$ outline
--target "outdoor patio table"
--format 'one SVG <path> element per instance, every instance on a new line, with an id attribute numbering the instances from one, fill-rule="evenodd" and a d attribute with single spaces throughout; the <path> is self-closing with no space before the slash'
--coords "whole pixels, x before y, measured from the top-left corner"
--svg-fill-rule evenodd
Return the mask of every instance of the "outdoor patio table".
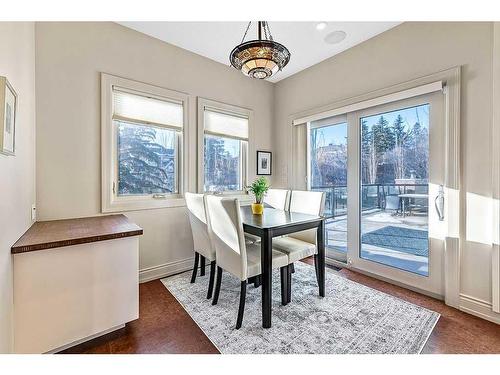
<path id="1" fill-rule="evenodd" d="M 260 237 L 261 241 L 262 299 L 262 322 L 263 328 L 271 328 L 272 290 L 272 238 L 309 229 L 317 228 L 317 236 L 319 295 L 325 297 L 325 260 L 324 217 L 320 216 L 285 211 L 266 207 L 262 215 L 253 215 L 250 206 L 243 206 L 241 209 L 241 217 L 243 224 L 244 231 Z"/>
<path id="2" fill-rule="evenodd" d="M 428 194 L 414 193 L 407 193 L 403 194 L 399 194 L 399 197 L 401 201 L 402 211 L 403 217 L 404 219 L 406 211 L 405 208 L 405 199 L 414 198 L 420 198 L 424 199 L 428 198 Z"/>

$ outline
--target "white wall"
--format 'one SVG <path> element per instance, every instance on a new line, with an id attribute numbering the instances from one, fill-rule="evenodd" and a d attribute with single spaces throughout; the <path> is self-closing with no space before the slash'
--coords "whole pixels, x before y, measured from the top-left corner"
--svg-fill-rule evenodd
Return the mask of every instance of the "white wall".
<path id="1" fill-rule="evenodd" d="M 267 82 L 250 80 L 232 68 L 113 23 L 40 23 L 36 23 L 37 145 L 37 196 L 39 220 L 98 215 L 101 209 L 100 110 L 99 73 L 104 72 L 190 94 L 189 112 L 191 156 L 196 155 L 196 97 L 198 96 L 252 109 L 255 116 L 255 138 L 249 148 L 249 179 L 255 178 L 255 153 L 257 149 L 272 150 L 273 85 Z M 192 239 L 185 207 L 128 212 L 127 216 L 145 229 L 140 241 L 140 268 L 144 277 L 153 277 L 163 273 L 192 265 Z M 196 190 L 196 157 L 190 157 L 191 192 Z"/>
<path id="2" fill-rule="evenodd" d="M 492 67 L 493 23 L 405 23 L 338 55 L 277 83 L 275 90 L 275 116 L 274 139 L 276 175 L 273 182 L 277 185 L 288 186 L 291 169 L 287 158 L 290 139 L 290 127 L 287 120 L 290 115 L 427 75 L 458 65 L 462 65 L 461 108 L 461 143 L 462 171 L 461 186 L 465 193 L 465 241 L 461 258 L 461 280 L 460 291 L 463 297 L 471 297 L 478 308 L 487 307 L 491 310 L 492 294 L 491 260 L 493 235 L 492 226 L 492 153 L 491 144 L 492 122 Z"/>
<path id="3" fill-rule="evenodd" d="M 1 22 L 0 27 L 0 76 L 6 76 L 18 94 L 18 110 L 16 122 L 16 156 L 7 156 L 0 154 L 0 206 L 0 353 L 8 353 L 12 351 L 13 345 L 12 329 L 13 325 L 13 284 L 11 246 L 31 225 L 31 218 L 30 214 L 31 206 L 35 201 L 35 167 L 34 163 L 35 145 L 35 109 L 34 23 L 11 23 Z"/>

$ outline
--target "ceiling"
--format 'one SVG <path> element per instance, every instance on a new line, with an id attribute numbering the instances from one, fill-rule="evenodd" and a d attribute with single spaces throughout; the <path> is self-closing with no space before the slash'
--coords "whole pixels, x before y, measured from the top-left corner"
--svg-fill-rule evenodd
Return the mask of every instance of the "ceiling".
<path id="1" fill-rule="evenodd" d="M 375 36 L 399 24 L 399 22 L 326 22 L 324 29 L 318 30 L 316 26 L 320 22 L 268 22 L 274 39 L 288 48 L 291 54 L 289 65 L 268 80 L 276 82 L 322 61 Z M 224 64 L 229 65 L 229 54 L 234 47 L 240 43 L 247 26 L 248 22 L 119 22 L 122 25 Z M 252 23 L 245 40 L 257 39 L 256 35 L 257 31 L 256 22 Z M 337 41 L 336 37 L 342 33 L 329 34 L 336 31 L 342 31 L 346 33 L 345 39 L 335 44 L 328 44 L 325 40 Z"/>

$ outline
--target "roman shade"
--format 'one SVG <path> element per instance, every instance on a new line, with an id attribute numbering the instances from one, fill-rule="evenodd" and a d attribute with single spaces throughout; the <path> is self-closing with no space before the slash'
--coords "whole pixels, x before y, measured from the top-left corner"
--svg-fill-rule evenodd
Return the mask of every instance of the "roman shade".
<path id="1" fill-rule="evenodd" d="M 233 138 L 248 141 L 249 125 L 249 121 L 248 117 L 228 112 L 224 112 L 205 107 L 204 112 L 204 133 L 214 135 Z"/>
<path id="2" fill-rule="evenodd" d="M 316 120 L 311 122 L 310 125 L 311 129 L 318 128 L 326 126 L 336 125 L 344 123 L 348 122 L 347 121 L 347 117 L 344 113 L 343 115 L 338 115 Z"/>
<path id="3" fill-rule="evenodd" d="M 140 95 L 140 93 L 133 93 L 117 87 L 113 87 L 113 119 L 120 121 L 139 123 L 171 128 L 178 130 L 182 129 L 183 125 L 183 106 L 181 102 L 170 99 L 157 97 L 153 97 L 146 95 Z"/>

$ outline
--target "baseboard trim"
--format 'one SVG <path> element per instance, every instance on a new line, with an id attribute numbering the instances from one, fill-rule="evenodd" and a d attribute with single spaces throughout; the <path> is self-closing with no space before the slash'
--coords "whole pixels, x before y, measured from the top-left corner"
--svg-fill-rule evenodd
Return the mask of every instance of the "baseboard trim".
<path id="1" fill-rule="evenodd" d="M 486 301 L 470 296 L 464 294 L 460 294 L 459 300 L 460 300 L 459 308 L 460 310 L 470 314 L 481 318 L 495 323 L 500 325 L 500 314 L 493 312 L 492 308 L 492 304 Z"/>
<path id="2" fill-rule="evenodd" d="M 121 329 L 125 327 L 125 323 L 120 325 L 116 326 L 101 332 L 95 334 L 70 343 L 49 351 L 44 354 L 52 354 L 60 352 L 75 346 L 91 340 L 99 337 L 113 332 L 117 330 Z"/>
<path id="3" fill-rule="evenodd" d="M 142 283 L 158 279 L 189 270 L 193 268 L 194 256 L 189 258 L 183 259 L 151 267 L 145 268 L 139 271 L 139 283 Z"/>
<path id="4" fill-rule="evenodd" d="M 492 255 L 492 310 L 497 313 L 500 313 L 500 246 L 497 244 L 493 244 Z M 498 221 L 500 222 L 500 217 Z"/>

